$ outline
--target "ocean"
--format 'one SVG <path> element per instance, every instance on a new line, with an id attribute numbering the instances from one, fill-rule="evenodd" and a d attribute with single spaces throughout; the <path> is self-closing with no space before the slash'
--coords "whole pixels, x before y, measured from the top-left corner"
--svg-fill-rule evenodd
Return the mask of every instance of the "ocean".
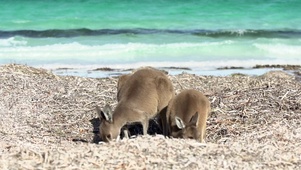
<path id="1" fill-rule="evenodd" d="M 241 67 L 246 68 L 238 71 L 248 74 L 261 74 L 268 69 L 250 69 L 256 65 L 275 64 L 288 64 L 301 65 L 301 0 L 182 0 L 72 0 L 55 0 L 51 1 L 41 0 L 0 0 L 0 65 L 14 63 L 49 69 L 57 74 L 66 75 L 75 75 L 93 77 L 103 77 L 112 74 L 112 72 L 96 72 L 90 71 L 99 68 L 110 68 L 120 70 L 135 68 L 143 66 L 151 66 L 159 68 L 175 67 L 188 68 L 187 72 L 205 75 L 219 75 L 230 74 L 239 70 L 221 70 L 217 68 L 230 67 Z M 174 75 L 182 70 L 173 70 Z"/>

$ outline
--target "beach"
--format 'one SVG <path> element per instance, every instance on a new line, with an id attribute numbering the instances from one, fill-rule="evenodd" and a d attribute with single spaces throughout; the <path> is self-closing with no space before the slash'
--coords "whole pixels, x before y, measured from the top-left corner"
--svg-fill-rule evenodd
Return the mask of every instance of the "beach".
<path id="1" fill-rule="evenodd" d="M 56 75 L 47 69 L 15 64 L 0 65 L 0 118 L 0 169 L 298 169 L 301 165 L 301 82 L 297 75 L 278 70 L 272 71 L 259 75 L 233 74 L 226 76 L 198 75 L 184 72 L 176 75 L 167 75 L 171 79 L 177 94 L 184 89 L 195 89 L 204 93 L 211 103 L 212 111 L 207 121 L 206 143 L 199 143 L 194 140 L 184 139 L 168 139 L 163 137 L 155 127 L 150 127 L 150 135 L 135 137 L 109 143 L 101 143 L 97 138 L 97 125 L 98 121 L 95 106 L 103 107 L 107 102 L 115 107 L 117 103 L 117 76 L 98 78 Z"/>
<path id="2" fill-rule="evenodd" d="M 0 6 L 0 169 L 235 169 L 298 169 L 301 165 L 301 37 L 301 4 L 299 0 L 277 1 L 273 0 L 259 1 L 219 0 L 214 2 L 194 0 L 186 1 L 148 1 L 134 0 L 128 1 L 118 0 L 114 1 L 76 0 L 72 1 L 63 0 L 59 1 L 4 1 Z M 206 143 L 199 143 L 194 140 L 164 138 L 155 120 L 151 121 L 147 136 L 141 136 L 141 126 L 137 125 L 129 128 L 133 138 L 107 143 L 100 142 L 98 135 L 100 121 L 96 113 L 96 105 L 102 108 L 108 103 L 115 107 L 117 103 L 117 86 L 118 76 L 130 73 L 137 68 L 151 66 L 165 71 L 172 82 L 177 94 L 185 89 L 195 89 L 205 94 L 211 103 L 212 111 L 207 121 Z"/>

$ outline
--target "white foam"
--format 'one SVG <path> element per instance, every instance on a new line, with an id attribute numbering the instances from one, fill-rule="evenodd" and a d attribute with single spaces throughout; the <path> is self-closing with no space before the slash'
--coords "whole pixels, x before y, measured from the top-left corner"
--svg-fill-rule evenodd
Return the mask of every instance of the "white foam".
<path id="1" fill-rule="evenodd" d="M 118 69 L 135 68 L 143 66 L 164 67 L 186 67 L 205 70 L 211 70 L 222 67 L 242 67 L 249 68 L 259 64 L 297 64 L 301 65 L 301 46 L 286 45 L 280 44 L 272 45 L 255 43 L 253 51 L 243 51 L 240 46 L 237 46 L 237 42 L 231 41 L 193 43 L 150 44 L 135 43 L 119 44 L 91 45 L 81 44 L 77 42 L 52 44 L 40 46 L 28 46 L 26 41 L 18 41 L 14 38 L 10 38 L 2 41 L 2 46 L 0 46 L 0 64 L 6 64 L 2 61 L 13 61 L 17 63 L 45 67 L 49 69 L 64 68 L 71 68 L 90 69 L 104 67 L 109 67 Z M 224 44 L 226 47 L 221 48 Z M 262 54 L 262 56 L 257 55 Z"/>
<path id="2" fill-rule="evenodd" d="M 233 34 L 238 34 L 240 36 L 244 35 L 244 34 L 249 32 L 253 32 L 253 31 L 242 29 L 239 29 L 235 30 L 230 30 L 230 33 Z"/>
<path id="3" fill-rule="evenodd" d="M 27 41 L 21 40 L 16 40 L 16 38 L 14 37 L 10 37 L 12 38 L 4 39 L 0 39 L 0 47 L 10 47 L 23 46 L 27 44 Z"/>
<path id="4" fill-rule="evenodd" d="M 146 44 L 138 43 L 116 44 L 94 45 L 85 45 L 75 42 L 64 44 L 61 43 L 57 44 L 38 46 L 25 46 L 27 41 L 17 41 L 13 38 L 11 38 L 1 42 L 2 46 L 0 53 L 0 57 L 2 57 L 19 60 L 20 59 L 33 60 L 37 60 L 39 61 L 43 60 L 47 61 L 60 59 L 69 60 L 72 62 L 72 60 L 92 61 L 115 62 L 129 61 L 150 60 L 159 59 L 163 57 L 167 57 L 167 60 L 173 60 L 178 57 L 193 57 L 208 51 L 205 49 L 209 46 L 214 46 L 216 48 L 222 44 L 231 44 L 231 41 L 219 42 L 191 43 L 182 43 L 160 44 Z"/>
<path id="5" fill-rule="evenodd" d="M 254 44 L 254 46 L 266 53 L 267 53 L 267 55 L 279 58 L 293 58 L 297 59 L 300 58 L 300 63 L 301 61 L 301 47 L 300 45 L 296 45 L 278 44 Z"/>

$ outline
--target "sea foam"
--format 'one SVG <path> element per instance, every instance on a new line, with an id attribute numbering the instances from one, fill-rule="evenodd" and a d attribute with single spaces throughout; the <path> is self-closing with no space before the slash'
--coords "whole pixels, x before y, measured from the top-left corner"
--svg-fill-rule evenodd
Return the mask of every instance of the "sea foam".
<path id="1" fill-rule="evenodd" d="M 247 41 L 243 42 L 235 40 L 231 40 L 196 42 L 166 43 L 157 44 L 147 43 L 120 43 L 94 44 L 87 44 L 73 40 L 72 42 L 66 42 L 58 43 L 58 40 L 49 43 L 44 45 L 40 43 L 35 44 L 32 40 L 13 37 L 6 39 L 0 39 L 0 64 L 4 64 L 13 62 L 23 64 L 46 67 L 50 69 L 63 68 L 79 68 L 90 69 L 104 67 L 109 67 L 118 69 L 125 68 L 136 68 L 141 66 L 168 67 L 186 67 L 195 69 L 208 70 L 224 67 L 239 67 L 250 68 L 259 64 L 301 64 L 300 55 L 301 57 L 301 46 L 269 41 L 265 42 L 261 42 Z"/>

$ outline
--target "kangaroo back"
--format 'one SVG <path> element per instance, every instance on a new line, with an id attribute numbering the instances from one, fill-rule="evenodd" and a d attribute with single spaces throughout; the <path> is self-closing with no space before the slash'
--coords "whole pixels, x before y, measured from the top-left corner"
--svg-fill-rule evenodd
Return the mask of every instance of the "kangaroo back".
<path id="1" fill-rule="evenodd" d="M 125 75 L 120 77 L 117 85 L 118 95 L 117 93 L 118 103 L 113 113 L 108 112 L 110 116 L 103 112 L 100 115 L 104 121 L 103 120 L 100 126 L 100 132 L 103 137 L 101 138 L 106 138 L 110 139 L 115 138 L 119 135 L 121 129 L 124 125 L 138 122 L 143 125 L 143 133 L 146 134 L 148 127 L 148 123 L 149 119 L 155 117 L 160 110 L 167 106 L 168 102 L 174 95 L 174 90 L 171 82 L 165 74 L 161 71 L 157 70 L 153 68 L 142 68 L 144 69 L 139 69 L 132 74 Z M 108 117 L 112 117 L 111 121 L 107 120 Z M 106 108 L 105 110 L 111 110 Z"/>

